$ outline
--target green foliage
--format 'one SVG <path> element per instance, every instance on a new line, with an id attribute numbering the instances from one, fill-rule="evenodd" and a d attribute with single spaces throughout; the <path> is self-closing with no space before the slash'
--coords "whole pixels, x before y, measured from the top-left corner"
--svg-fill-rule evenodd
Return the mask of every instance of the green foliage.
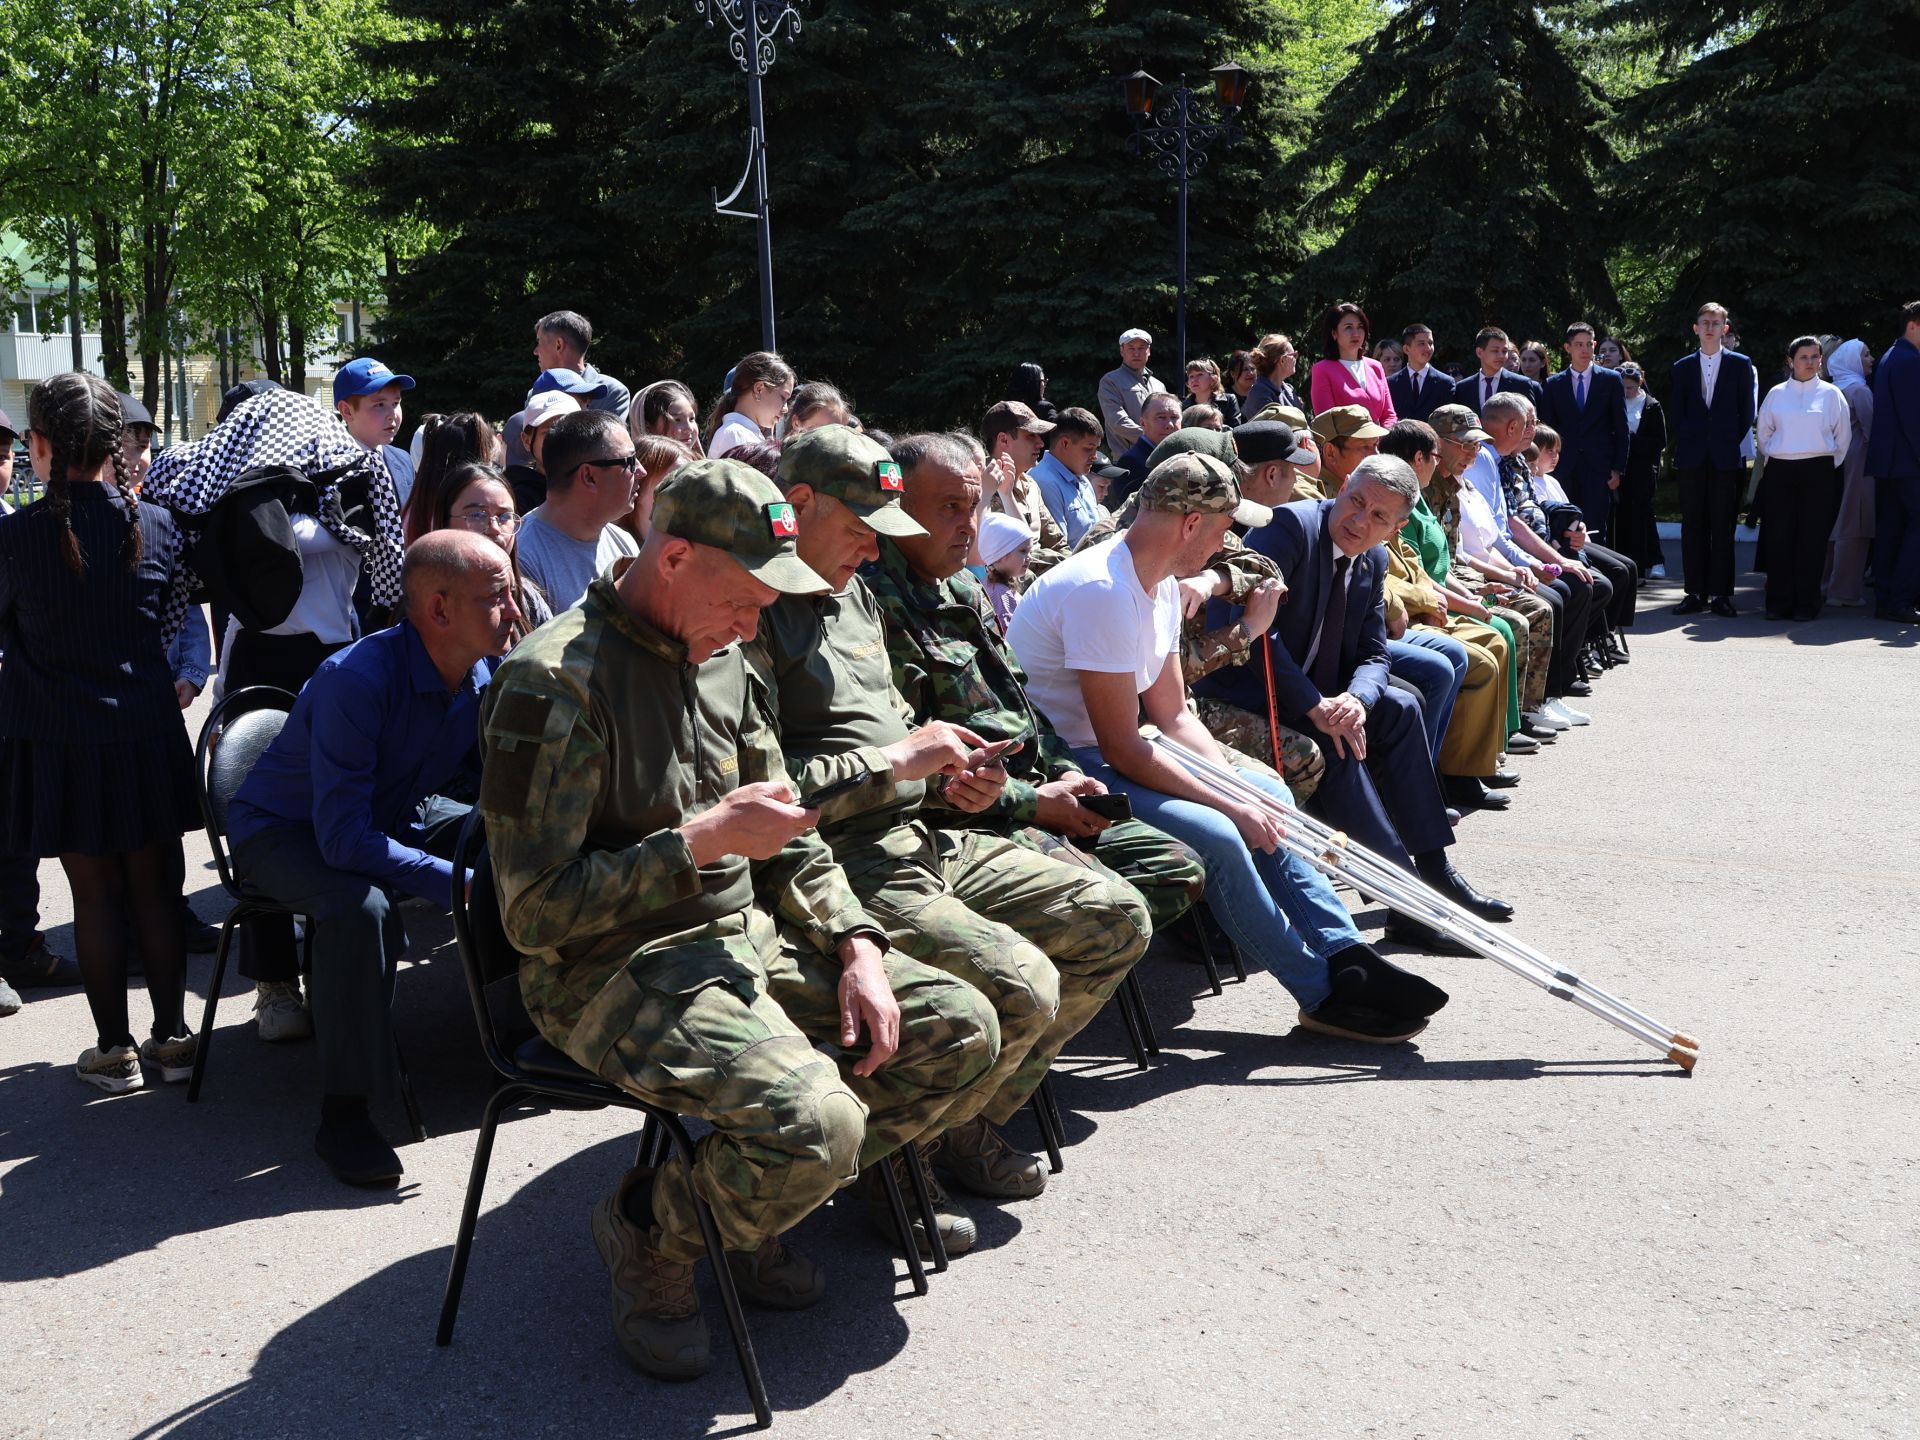
<path id="1" fill-rule="evenodd" d="M 798 44 L 783 43 L 766 84 L 779 340 L 806 374 L 836 379 L 865 413 L 894 425 L 967 420 L 1000 392 L 1015 363 L 1042 359 L 1063 395 L 1083 397 L 1113 360 L 1116 333 L 1137 322 L 1171 339 L 1174 185 L 1130 152 L 1118 77 L 1138 67 L 1203 87 L 1209 66 L 1238 57 L 1256 73 L 1243 139 L 1214 155 L 1193 184 L 1189 325 L 1195 351 L 1242 343 L 1297 250 L 1278 173 L 1281 138 L 1299 120 L 1291 91 L 1270 59 L 1285 38 L 1277 7 L 1243 0 L 1212 4 L 1076 3 L 1042 9 L 960 0 L 906 8 L 847 2 L 810 13 Z M 474 0 L 395 0 L 423 37 L 377 58 L 423 77 L 408 107 L 375 108 L 379 119 L 423 139 L 381 151 L 377 179 L 388 213 L 423 217 L 451 237 L 402 276 L 386 352 L 447 396 L 513 409 L 531 377 L 531 321 L 561 305 L 587 312 L 597 326 L 596 363 L 634 384 L 672 372 L 709 398 L 731 362 L 758 342 L 753 226 L 712 215 L 709 192 L 729 189 L 745 157 L 744 78 L 726 51 L 725 32 L 698 22 L 691 5 L 525 2 L 506 15 Z"/>
<path id="2" fill-rule="evenodd" d="M 1495 322 L 1516 336 L 1555 337 L 1571 318 L 1609 319 L 1618 308 L 1601 241 L 1596 176 L 1609 160 L 1607 107 L 1597 88 L 1568 58 L 1563 37 L 1525 0 L 1417 0 L 1404 6 L 1360 48 L 1358 63 L 1320 110 L 1313 146 L 1293 162 L 1294 174 L 1316 181 L 1307 220 L 1336 237 L 1295 272 L 1285 291 L 1294 314 L 1310 318 L 1334 300 L 1356 300 L 1367 308 L 1379 337 L 1417 320 L 1433 325 L 1444 354 L 1460 362 L 1478 326 Z"/>
<path id="3" fill-rule="evenodd" d="M 1916 293 L 1913 204 L 1920 183 L 1920 4 L 1913 0 L 1800 0 L 1737 5 L 1718 0 L 1637 2 L 1609 7 L 1616 24 L 1647 27 L 1659 45 L 1685 62 L 1628 102 L 1624 118 L 1642 148 L 1612 177 L 1613 213 L 1637 219 L 1623 226 L 1623 240 L 1663 269 L 1668 282 L 1648 297 L 1647 317 L 1678 351 L 1700 302 L 1714 299 L 1730 307 L 1744 347 L 1768 369 L 1793 336 L 1810 331 L 1884 338 L 1895 329 L 1897 307 Z"/>

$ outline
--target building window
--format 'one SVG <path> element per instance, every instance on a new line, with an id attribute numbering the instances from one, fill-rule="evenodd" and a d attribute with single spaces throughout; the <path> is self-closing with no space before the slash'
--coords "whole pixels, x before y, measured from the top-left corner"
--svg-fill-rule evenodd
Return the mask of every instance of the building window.
<path id="1" fill-rule="evenodd" d="M 15 296 L 13 302 L 13 326 L 17 333 L 24 334 L 32 333 L 36 330 L 33 299 L 30 295 Z"/>

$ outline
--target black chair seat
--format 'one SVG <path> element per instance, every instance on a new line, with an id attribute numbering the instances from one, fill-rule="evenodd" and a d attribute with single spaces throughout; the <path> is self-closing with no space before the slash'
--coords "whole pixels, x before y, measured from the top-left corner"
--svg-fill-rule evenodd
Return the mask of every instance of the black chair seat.
<path id="1" fill-rule="evenodd" d="M 615 1088 L 608 1082 L 578 1064 L 536 1033 L 513 1051 L 513 1062 L 516 1068 L 531 1077 Z"/>

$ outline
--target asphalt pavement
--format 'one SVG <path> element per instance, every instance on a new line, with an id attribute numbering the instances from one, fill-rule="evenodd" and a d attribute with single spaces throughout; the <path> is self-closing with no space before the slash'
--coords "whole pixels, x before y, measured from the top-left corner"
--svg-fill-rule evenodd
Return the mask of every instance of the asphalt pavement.
<path id="1" fill-rule="evenodd" d="M 1691 1078 L 1621 1033 L 1478 959 L 1411 960 L 1454 998 L 1414 1044 L 1384 1050 L 1311 1037 L 1268 975 L 1207 995 L 1198 968 L 1155 952 L 1141 971 L 1165 1055 L 1151 1072 L 1133 1068 L 1117 1018 L 1098 1017 L 1056 1072 L 1072 1147 L 1041 1199 L 975 1207 L 983 1241 L 921 1296 L 847 1197 L 807 1219 L 792 1238 L 829 1267 L 831 1292 L 812 1313 L 751 1315 L 782 1437 L 1645 1437 L 1914 1437 L 1920 1390 L 1920 1110 L 1912 986 L 1920 967 L 1920 780 L 1915 762 L 1920 636 L 1845 610 L 1790 628 L 1761 621 L 1751 588 L 1740 620 L 1672 617 L 1673 585 L 1654 585 L 1626 665 L 1598 681 L 1591 726 L 1522 759 L 1512 811 L 1463 821 L 1455 860 L 1476 885 L 1516 902 L 1516 934 L 1703 1042 Z M 501 1128 L 455 1342 L 437 1350 L 433 1328 L 488 1082 L 445 920 L 412 910 L 416 953 L 399 978 L 398 1023 L 431 1138 L 404 1146 L 401 1187 L 371 1194 L 337 1185 L 310 1151 L 318 1090 L 312 1046 L 259 1043 L 239 977 L 229 977 L 203 1101 L 189 1108 L 181 1086 L 103 1098 L 71 1073 L 92 1032 L 79 992 L 35 993 L 0 1033 L 0 1436 L 691 1436 L 738 1433 L 751 1419 L 709 1284 L 717 1358 L 703 1381 L 663 1386 L 629 1370 L 612 1340 L 588 1212 L 631 1160 L 636 1131 L 625 1113 L 522 1111 Z M 56 865 L 42 868 L 46 928 L 70 952 L 70 906 Z M 225 906 L 196 837 L 189 886 L 208 919 Z M 189 972 L 194 1023 L 211 965 L 200 957 Z"/>

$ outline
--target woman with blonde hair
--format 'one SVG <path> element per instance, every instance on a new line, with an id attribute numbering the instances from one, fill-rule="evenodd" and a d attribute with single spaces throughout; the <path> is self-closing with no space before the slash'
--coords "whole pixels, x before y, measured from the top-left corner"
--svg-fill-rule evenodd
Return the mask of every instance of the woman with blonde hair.
<path id="1" fill-rule="evenodd" d="M 1243 419 L 1254 419 L 1269 405 L 1280 404 L 1296 409 L 1305 409 L 1290 382 L 1297 370 L 1298 356 L 1293 342 L 1285 334 L 1272 333 L 1262 337 L 1250 354 L 1255 378 L 1245 397 L 1241 408 Z"/>

